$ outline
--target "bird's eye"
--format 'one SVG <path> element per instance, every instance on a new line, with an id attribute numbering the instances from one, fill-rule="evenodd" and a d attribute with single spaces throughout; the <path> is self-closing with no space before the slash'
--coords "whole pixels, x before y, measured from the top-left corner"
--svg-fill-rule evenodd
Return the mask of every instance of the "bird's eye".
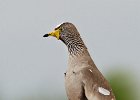
<path id="1" fill-rule="evenodd" d="M 62 31 L 61 36 L 61 37 L 65 37 L 65 35 Z"/>

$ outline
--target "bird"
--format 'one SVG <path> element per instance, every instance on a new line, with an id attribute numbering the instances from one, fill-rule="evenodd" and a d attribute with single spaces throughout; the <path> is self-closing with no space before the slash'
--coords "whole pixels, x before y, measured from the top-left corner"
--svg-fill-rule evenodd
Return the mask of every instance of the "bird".
<path id="1" fill-rule="evenodd" d="M 100 71 L 99 71 L 91 57 L 86 46 L 83 41 L 78 30 L 77 29 L 75 25 L 69 22 L 63 22 L 63 23 L 54 28 L 55 29 L 51 32 L 44 35 L 43 37 L 47 37 L 51 36 L 55 37 L 59 40 L 60 40 L 67 46 L 68 50 L 68 66 L 66 72 L 64 76 L 65 80 L 65 87 L 68 100 L 116 100 L 115 96 L 111 87 L 109 83 Z"/>

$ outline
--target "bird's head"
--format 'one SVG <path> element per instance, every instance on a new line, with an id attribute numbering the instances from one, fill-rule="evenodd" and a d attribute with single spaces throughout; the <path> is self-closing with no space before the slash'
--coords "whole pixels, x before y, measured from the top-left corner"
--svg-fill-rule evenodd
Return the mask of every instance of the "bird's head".
<path id="1" fill-rule="evenodd" d="M 70 39 L 74 39 L 78 37 L 80 37 L 80 35 L 76 28 L 72 23 L 66 22 L 64 23 L 63 23 L 57 26 L 54 30 L 55 31 L 53 31 L 49 33 L 44 35 L 43 37 L 53 36 L 57 38 L 59 41 L 59 39 L 63 41 L 65 43 L 66 43 L 68 39 L 69 42 Z"/>
<path id="2" fill-rule="evenodd" d="M 86 48 L 82 40 L 78 31 L 75 26 L 71 23 L 67 22 L 63 23 L 58 26 L 54 29 L 55 30 L 49 33 L 44 35 L 43 37 L 46 37 L 51 36 L 55 37 L 59 40 L 60 40 L 67 46 L 70 53 L 73 54 L 71 53 L 76 54 L 78 52 L 83 50 L 83 48 Z"/>

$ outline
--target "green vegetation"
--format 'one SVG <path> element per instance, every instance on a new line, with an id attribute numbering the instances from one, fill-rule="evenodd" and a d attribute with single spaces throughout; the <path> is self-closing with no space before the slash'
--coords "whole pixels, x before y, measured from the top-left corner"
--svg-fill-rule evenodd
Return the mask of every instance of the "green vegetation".
<path id="1" fill-rule="evenodd" d="M 136 95 L 137 91 L 135 89 L 135 83 L 134 79 L 130 73 L 126 72 L 128 73 L 121 71 L 114 71 L 114 73 L 110 75 L 107 76 L 109 76 L 108 78 L 110 81 L 111 86 L 112 86 L 114 93 L 116 97 L 116 100 L 136 100 L 137 98 L 137 93 Z"/>

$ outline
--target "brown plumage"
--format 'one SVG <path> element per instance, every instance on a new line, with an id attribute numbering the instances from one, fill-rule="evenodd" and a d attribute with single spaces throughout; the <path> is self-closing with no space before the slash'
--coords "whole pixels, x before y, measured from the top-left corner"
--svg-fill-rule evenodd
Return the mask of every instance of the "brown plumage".
<path id="1" fill-rule="evenodd" d="M 66 22 L 57 27 L 56 27 L 54 31 L 48 34 L 45 34 L 44 37 L 53 36 L 61 40 L 68 48 L 69 53 L 68 66 L 65 76 L 65 86 L 67 95 L 69 100 L 116 100 L 112 90 L 108 82 L 97 68 L 89 54 L 89 53 L 84 43 L 81 38 L 79 33 L 75 26 L 71 23 Z"/>

